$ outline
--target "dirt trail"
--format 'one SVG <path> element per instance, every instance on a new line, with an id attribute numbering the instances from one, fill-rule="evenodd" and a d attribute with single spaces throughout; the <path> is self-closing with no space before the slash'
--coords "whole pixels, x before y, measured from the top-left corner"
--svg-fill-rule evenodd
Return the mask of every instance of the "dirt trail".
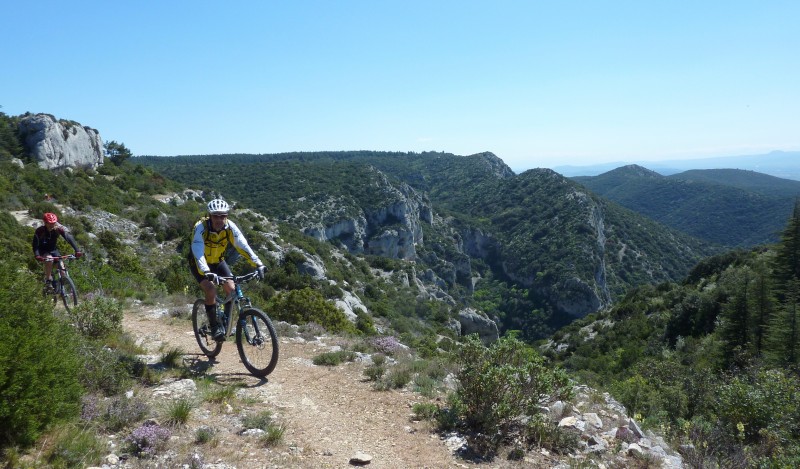
<path id="1" fill-rule="evenodd" d="M 267 449 L 260 445 L 257 438 L 238 435 L 237 413 L 229 407 L 227 415 L 220 405 L 215 409 L 206 404 L 195 410 L 183 437 L 188 449 L 194 433 L 201 425 L 225 429 L 216 433 L 220 443 L 213 448 L 200 447 L 205 463 L 215 462 L 238 467 L 279 467 L 334 468 L 353 467 L 349 461 L 357 453 L 365 453 L 373 457 L 367 468 L 446 468 L 509 467 L 504 464 L 473 464 L 454 456 L 444 440 L 431 431 L 428 423 L 411 421 L 411 404 L 426 400 L 420 394 L 403 391 L 374 391 L 363 376 L 363 363 L 349 363 L 331 367 L 313 365 L 311 358 L 331 348 L 322 343 L 283 338 L 280 342 L 280 358 L 276 370 L 264 380 L 249 375 L 241 364 L 233 340 L 226 342 L 220 355 L 207 372 L 219 382 L 242 385 L 240 398 L 252 403 L 250 409 L 271 410 L 277 420 L 286 426 L 283 441 L 278 447 Z M 200 354 L 188 321 L 153 317 L 146 312 L 126 313 L 123 324 L 151 354 L 157 355 L 165 349 L 177 347 L 187 352 L 185 359 L 198 365 L 206 364 L 209 359 Z"/>

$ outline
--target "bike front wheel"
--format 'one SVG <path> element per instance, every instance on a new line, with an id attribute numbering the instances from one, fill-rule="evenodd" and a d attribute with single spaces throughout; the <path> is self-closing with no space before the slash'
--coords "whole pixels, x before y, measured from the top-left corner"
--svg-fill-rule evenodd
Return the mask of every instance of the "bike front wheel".
<path id="1" fill-rule="evenodd" d="M 193 331 L 198 344 L 203 353 L 210 358 L 217 356 L 220 352 L 222 347 L 222 342 L 218 342 L 213 339 L 213 332 L 211 329 L 205 309 L 205 300 L 199 299 L 194 302 L 192 313 L 192 319 Z"/>
<path id="2" fill-rule="evenodd" d="M 277 334 L 271 321 L 265 313 L 254 308 L 244 310 L 240 315 L 236 330 L 236 341 L 239 354 L 244 365 L 251 374 L 258 377 L 265 377 L 273 371 L 277 363 L 279 352 Z"/>
<path id="3" fill-rule="evenodd" d="M 78 302 L 77 293 L 74 283 L 69 276 L 61 276 L 61 290 L 60 292 L 61 298 L 65 307 L 69 312 L 72 306 L 73 307 L 77 306 Z"/>

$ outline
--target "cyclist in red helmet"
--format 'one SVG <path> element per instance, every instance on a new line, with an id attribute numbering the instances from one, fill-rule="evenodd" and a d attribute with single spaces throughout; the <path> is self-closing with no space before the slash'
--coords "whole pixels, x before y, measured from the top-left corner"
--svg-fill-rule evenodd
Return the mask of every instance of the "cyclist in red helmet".
<path id="1" fill-rule="evenodd" d="M 76 242 L 67 227 L 58 223 L 58 219 L 56 215 L 48 212 L 44 214 L 43 219 L 44 224 L 36 229 L 34 235 L 32 242 L 32 246 L 35 258 L 39 261 L 44 261 L 48 257 L 57 257 L 61 255 L 57 248 L 57 242 L 60 235 L 74 248 L 76 258 L 82 257 L 83 253 L 78 247 Z M 45 261 L 44 268 L 45 284 L 49 283 L 54 284 L 52 273 L 53 261 Z"/>

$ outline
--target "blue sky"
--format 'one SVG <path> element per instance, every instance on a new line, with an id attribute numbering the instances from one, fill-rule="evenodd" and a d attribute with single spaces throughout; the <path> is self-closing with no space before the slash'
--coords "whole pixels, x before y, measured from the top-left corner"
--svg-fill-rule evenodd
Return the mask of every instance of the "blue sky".
<path id="1" fill-rule="evenodd" d="M 0 53 L 4 70 L 0 75 L 0 111 L 10 115 L 42 111 L 98 129 L 103 139 L 121 141 L 136 155 L 158 155 L 343 150 L 441 151 L 464 155 L 491 150 L 515 170 L 616 161 L 647 161 L 766 153 L 773 150 L 797 151 L 800 141 L 800 1 L 502 1 L 213 1 L 65 2 L 45 1 L 4 3 L 1 22 L 6 44 Z"/>

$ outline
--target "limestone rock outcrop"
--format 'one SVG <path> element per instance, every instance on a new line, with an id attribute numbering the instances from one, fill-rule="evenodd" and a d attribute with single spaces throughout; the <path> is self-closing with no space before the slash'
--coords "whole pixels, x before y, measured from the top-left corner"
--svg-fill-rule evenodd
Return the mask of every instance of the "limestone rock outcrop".
<path id="1" fill-rule="evenodd" d="M 467 308 L 458 312 L 458 321 L 460 325 L 460 334 L 464 336 L 476 333 L 484 344 L 491 344 L 499 339 L 499 331 L 496 322 L 482 315 L 476 310 L 472 308 Z"/>
<path id="2" fill-rule="evenodd" d="M 423 241 L 422 223 L 430 223 L 432 216 L 430 205 L 423 196 L 406 184 L 395 186 L 389 183 L 384 175 L 380 175 L 380 181 L 386 193 L 387 204 L 376 208 L 362 209 L 359 214 L 341 217 L 322 211 L 320 217 L 311 218 L 303 229 L 304 233 L 321 241 L 337 241 L 353 253 L 367 254 L 409 260 L 416 260 L 416 245 Z"/>
<path id="3" fill-rule="evenodd" d="M 80 124 L 74 121 L 60 120 L 49 114 L 30 114 L 22 117 L 19 123 L 19 128 L 25 147 L 39 166 L 45 169 L 86 168 L 96 168 L 103 163 L 104 154 L 103 149 L 103 143 L 97 130 Z"/>

